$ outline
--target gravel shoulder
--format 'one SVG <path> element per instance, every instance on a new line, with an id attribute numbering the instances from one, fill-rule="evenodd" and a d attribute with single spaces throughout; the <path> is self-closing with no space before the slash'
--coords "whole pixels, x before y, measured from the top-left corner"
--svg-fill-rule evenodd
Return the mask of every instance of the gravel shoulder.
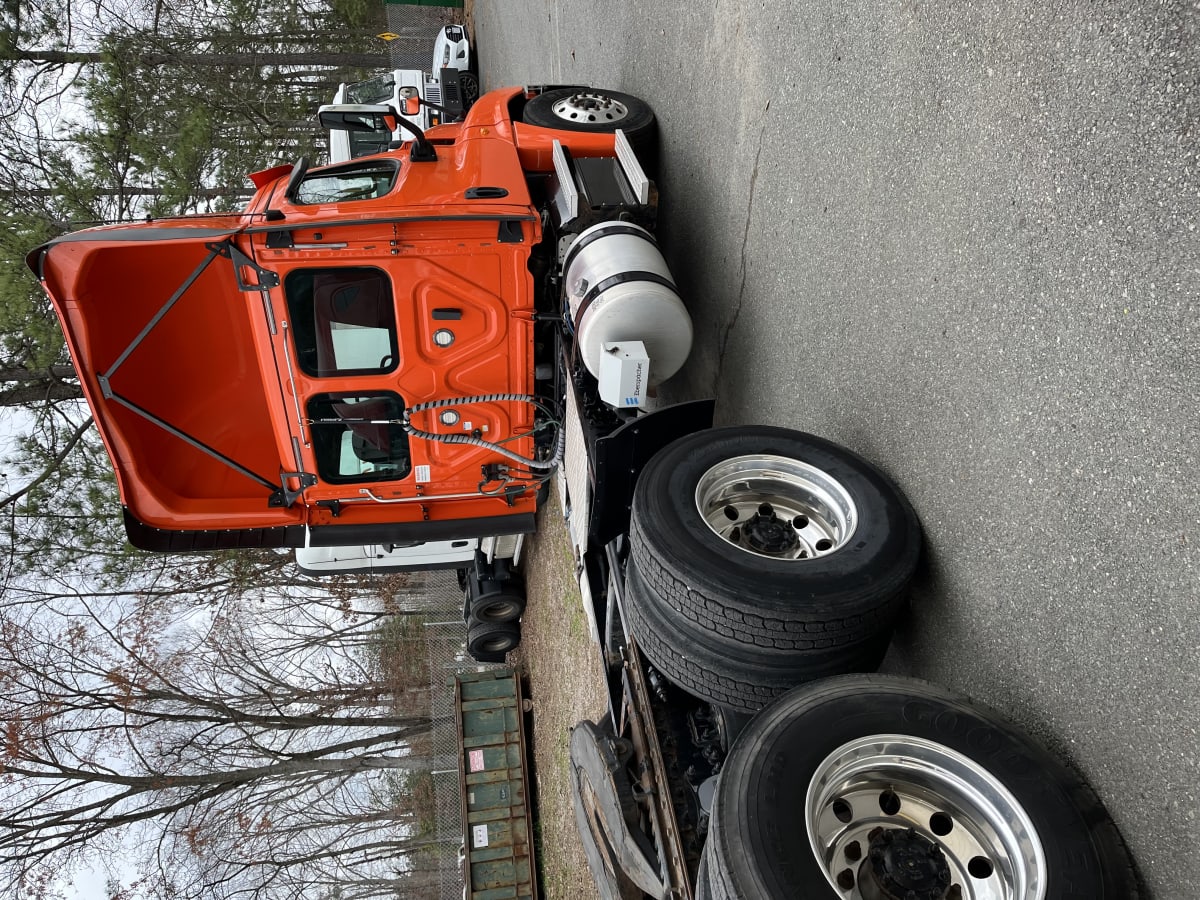
<path id="1" fill-rule="evenodd" d="M 597 897 L 576 828 L 571 796 L 568 745 L 571 727 L 584 718 L 598 719 L 607 709 L 599 656 L 591 640 L 575 573 L 575 563 L 556 491 L 540 512 L 538 531 L 527 544 L 523 568 L 527 581 L 528 605 L 523 618 L 522 646 L 510 656 L 510 662 L 522 667 L 527 676 L 529 696 L 533 704 L 530 756 L 537 803 L 535 826 L 544 900 L 585 900 Z"/>

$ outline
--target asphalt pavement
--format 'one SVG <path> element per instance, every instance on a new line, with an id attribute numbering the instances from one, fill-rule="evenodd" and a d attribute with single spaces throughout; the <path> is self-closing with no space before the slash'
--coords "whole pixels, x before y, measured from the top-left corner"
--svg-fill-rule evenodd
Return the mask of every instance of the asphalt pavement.
<path id="1" fill-rule="evenodd" d="M 816 432 L 855 449 L 889 471 L 910 498 L 924 523 L 927 550 L 911 608 L 886 667 L 953 686 L 1000 709 L 1084 772 L 1120 826 L 1154 899 L 1195 900 L 1200 882 L 1200 491 L 1200 231 L 1200 4 L 1193 2 L 731 2 L 476 2 L 474 17 L 484 88 L 520 83 L 583 82 L 625 90 L 650 102 L 660 118 L 661 239 L 697 325 L 694 357 L 669 387 L 672 396 L 716 396 L 722 422 L 774 423 Z"/>

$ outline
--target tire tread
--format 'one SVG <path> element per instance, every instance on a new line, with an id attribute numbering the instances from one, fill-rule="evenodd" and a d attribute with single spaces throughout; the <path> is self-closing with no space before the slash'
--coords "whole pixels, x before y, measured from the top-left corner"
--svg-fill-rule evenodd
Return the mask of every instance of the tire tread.
<path id="1" fill-rule="evenodd" d="M 920 552 L 920 527 L 910 505 L 890 479 L 856 454 L 815 436 L 774 427 L 760 426 L 702 431 L 676 441 L 654 457 L 639 478 L 631 510 L 630 555 L 653 592 L 679 616 L 701 628 L 745 645 L 803 652 L 829 650 L 889 634 L 906 605 L 908 589 Z M 810 561 L 784 562 L 759 557 L 760 571 L 748 553 L 715 540 L 686 494 L 709 464 L 735 454 L 756 452 L 788 455 L 826 470 L 861 492 L 860 523 L 870 562 L 865 562 L 850 548 Z"/>
<path id="2" fill-rule="evenodd" d="M 635 561 L 629 560 L 626 573 L 625 607 L 631 633 L 648 660 L 669 680 L 700 699 L 746 712 L 754 712 L 797 684 L 820 677 L 876 669 L 886 648 L 886 635 L 851 644 L 805 650 L 746 644 L 719 630 L 712 632 L 681 617 L 646 584 Z"/>
<path id="3" fill-rule="evenodd" d="M 635 506 L 631 530 L 631 554 L 647 582 L 676 613 L 700 626 L 748 644 L 801 651 L 832 648 L 864 640 L 892 627 L 905 605 L 907 578 L 900 578 L 880 591 L 886 598 L 868 611 L 843 617 L 828 614 L 819 608 L 809 613 L 802 604 L 797 604 L 790 618 L 774 617 L 745 610 L 735 601 L 727 601 L 689 578 L 681 577 L 664 564 L 650 548 L 650 542 L 640 524 Z"/>

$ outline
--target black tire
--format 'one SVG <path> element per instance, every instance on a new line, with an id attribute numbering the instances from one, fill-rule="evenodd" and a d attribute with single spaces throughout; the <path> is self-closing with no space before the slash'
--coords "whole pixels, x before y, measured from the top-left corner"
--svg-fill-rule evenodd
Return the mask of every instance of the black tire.
<path id="1" fill-rule="evenodd" d="M 629 560 L 626 575 L 626 608 L 630 629 L 645 658 L 666 678 L 698 698 L 738 712 L 754 713 L 783 693 L 804 681 L 852 672 L 868 672 L 877 669 L 887 649 L 890 634 L 875 635 L 860 642 L 810 648 L 802 651 L 791 647 L 782 649 L 735 639 L 679 616 L 648 589 L 633 558 Z"/>
<path id="2" fill-rule="evenodd" d="M 906 601 L 906 591 L 918 561 L 921 541 L 920 527 L 909 503 L 888 477 L 854 453 L 816 436 L 774 427 L 737 427 L 702 431 L 676 441 L 654 457 L 638 479 L 632 506 L 631 555 L 653 593 L 682 618 L 735 642 L 803 652 L 870 641 L 889 634 Z M 723 470 L 737 471 L 741 461 L 767 456 L 800 468 L 798 478 L 820 478 L 856 510 L 858 523 L 830 541 L 832 549 L 822 549 L 822 542 L 796 536 L 811 530 L 818 535 L 822 515 L 835 525 L 837 516 L 812 504 L 810 526 L 791 530 L 799 548 L 811 547 L 815 557 L 802 559 L 779 558 L 752 552 L 719 535 L 703 519 L 696 500 L 700 480 Z M 780 478 L 778 490 L 794 490 Z M 808 509 L 803 501 L 793 507 Z"/>
<path id="3" fill-rule="evenodd" d="M 473 73 L 469 71 L 459 71 L 459 83 L 462 102 L 464 112 L 468 110 L 478 99 L 480 95 L 480 85 L 478 77 Z"/>
<path id="4" fill-rule="evenodd" d="M 519 624 L 499 622 L 481 622 L 471 626 L 468 630 L 467 650 L 478 661 L 495 662 L 498 655 L 502 660 L 505 654 L 519 646 L 521 635 Z"/>
<path id="5" fill-rule="evenodd" d="M 544 92 L 528 102 L 522 116 L 524 123 L 559 130 L 598 133 L 611 133 L 621 129 L 634 148 L 641 149 L 653 142 L 655 131 L 655 116 L 648 104 L 636 97 L 616 91 L 592 88 L 563 88 Z"/>
<path id="6" fill-rule="evenodd" d="M 470 607 L 469 615 L 472 620 L 482 623 L 490 622 L 495 623 L 518 621 L 522 615 L 527 603 L 525 595 L 518 590 L 510 589 L 502 593 L 481 598 Z"/>
<path id="7" fill-rule="evenodd" d="M 722 770 L 705 850 L 711 898 L 832 898 L 844 895 L 833 888 L 831 878 L 868 879 L 873 849 L 905 844 L 911 861 L 915 846 L 924 860 L 943 859 L 953 885 L 982 877 L 1011 882 L 1014 869 L 1043 880 L 1045 898 L 1086 897 L 1092 900 L 1137 900 L 1141 892 L 1128 852 L 1108 814 L 1082 779 L 989 708 L 925 682 L 878 675 L 857 675 L 832 679 L 797 688 L 756 717 L 738 739 Z M 1024 821 L 1028 831 L 988 823 Z M 942 877 L 935 862 L 923 887 Z M 829 875 L 813 844 L 832 860 Z M 1030 849 L 1036 842 L 1042 850 L 1041 862 Z M 954 833 L 957 846 L 939 839 Z M 917 897 L 938 894 L 917 890 Z M 990 821 L 985 812 L 1002 814 Z M 979 895 L 967 888 L 962 897 Z"/>

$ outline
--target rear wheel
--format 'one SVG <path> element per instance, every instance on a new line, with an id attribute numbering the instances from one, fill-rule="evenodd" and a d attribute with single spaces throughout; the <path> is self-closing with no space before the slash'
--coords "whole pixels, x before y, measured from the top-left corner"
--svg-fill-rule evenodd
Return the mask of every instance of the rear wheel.
<path id="1" fill-rule="evenodd" d="M 850 451 L 811 435 L 769 426 L 704 430 L 672 443 L 650 461 L 639 478 L 633 499 L 628 584 L 631 630 L 651 661 L 680 686 L 715 703 L 750 711 L 803 679 L 876 668 L 884 652 L 895 620 L 902 609 L 920 551 L 920 527 L 906 499 L 884 474 Z"/>
<path id="2" fill-rule="evenodd" d="M 782 648 L 746 641 L 733 634 L 706 628 L 677 614 L 648 587 L 634 560 L 630 559 L 626 575 L 626 607 L 630 629 L 645 657 L 663 676 L 692 695 L 725 708 L 741 712 L 755 712 L 777 696 L 804 681 L 855 671 L 860 672 L 877 670 L 886 651 L 890 634 L 884 633 L 853 643 L 798 649 L 794 646 Z"/>
<path id="3" fill-rule="evenodd" d="M 885 897 L 1021 900 L 1075 896 L 1106 900 L 1135 900 L 1140 895 L 1130 858 L 1110 817 L 1080 778 L 991 710 L 925 682 L 875 675 L 852 675 L 808 685 L 789 693 L 754 719 L 740 736 L 723 767 L 706 850 L 710 897 L 818 897 L 854 899 Z"/>
<path id="4" fill-rule="evenodd" d="M 472 657 L 481 662 L 503 662 L 506 654 L 520 645 L 520 624 L 508 622 L 479 622 L 469 626 L 467 648 Z"/>

